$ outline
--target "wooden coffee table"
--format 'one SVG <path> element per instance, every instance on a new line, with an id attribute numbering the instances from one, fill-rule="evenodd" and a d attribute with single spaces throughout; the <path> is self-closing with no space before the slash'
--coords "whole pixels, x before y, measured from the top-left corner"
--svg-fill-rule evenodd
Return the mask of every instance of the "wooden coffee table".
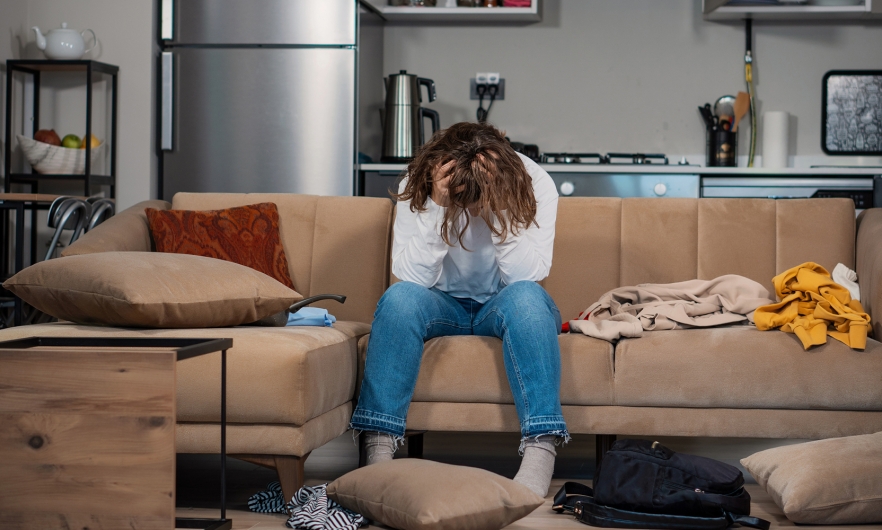
<path id="1" fill-rule="evenodd" d="M 193 528 L 230 529 L 233 521 L 226 519 L 225 502 L 226 350 L 232 347 L 232 339 L 96 338 L 35 337 L 0 343 L 0 528 L 127 528 L 150 529 Z M 219 519 L 175 519 L 175 373 L 177 362 L 216 351 L 222 356 L 221 374 L 205 374 L 221 380 L 221 511 Z"/>

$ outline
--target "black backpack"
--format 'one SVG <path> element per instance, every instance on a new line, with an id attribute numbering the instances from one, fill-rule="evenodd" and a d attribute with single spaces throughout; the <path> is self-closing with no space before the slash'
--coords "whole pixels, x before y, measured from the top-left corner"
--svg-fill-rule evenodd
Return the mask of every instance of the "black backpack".
<path id="1" fill-rule="evenodd" d="M 734 524 L 768 530 L 770 522 L 750 516 L 750 494 L 743 488 L 744 480 L 742 473 L 735 467 L 709 458 L 676 453 L 658 443 L 641 440 L 618 440 L 603 458 L 592 489 L 579 483 L 567 482 L 555 496 L 553 509 L 560 513 L 573 513 L 578 521 L 598 527 L 662 529 L 724 530 Z"/>

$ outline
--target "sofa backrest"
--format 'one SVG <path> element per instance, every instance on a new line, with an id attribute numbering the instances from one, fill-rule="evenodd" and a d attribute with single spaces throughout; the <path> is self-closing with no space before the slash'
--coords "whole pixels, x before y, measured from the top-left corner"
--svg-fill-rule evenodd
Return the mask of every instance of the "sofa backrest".
<path id="1" fill-rule="evenodd" d="M 280 219 L 280 234 L 289 264 L 289 271 L 296 290 L 304 296 L 313 296 L 319 294 L 342 294 L 348 296 L 344 305 L 332 301 L 320 302 L 312 305 L 326 308 L 340 320 L 350 320 L 371 323 L 378 300 L 388 286 L 392 204 L 388 199 L 361 197 L 331 197 L 291 194 L 268 194 L 178 193 L 173 198 L 172 209 L 211 210 L 273 201 L 278 207 Z"/>
<path id="2" fill-rule="evenodd" d="M 819 263 L 830 271 L 840 262 L 853 269 L 855 249 L 855 204 L 849 199 L 800 199 L 778 200 L 767 199 L 583 198 L 560 198 L 557 219 L 553 261 L 550 275 L 542 283 L 557 304 L 565 321 L 574 318 L 604 293 L 616 287 L 644 283 L 667 283 L 696 279 L 711 279 L 724 274 L 737 274 L 748 277 L 767 287 L 774 298 L 771 280 L 776 274 L 807 261 Z"/>

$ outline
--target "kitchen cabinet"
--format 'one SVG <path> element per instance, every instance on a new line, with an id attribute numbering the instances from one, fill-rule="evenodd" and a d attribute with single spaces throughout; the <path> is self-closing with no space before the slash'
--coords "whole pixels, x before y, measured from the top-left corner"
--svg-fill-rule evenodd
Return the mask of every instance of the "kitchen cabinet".
<path id="1" fill-rule="evenodd" d="M 385 19 L 390 22 L 434 23 L 438 22 L 501 23 L 512 23 L 537 22 L 541 20 L 539 5 L 540 0 L 532 0 L 530 7 L 517 8 L 511 7 L 486 8 L 452 7 L 402 7 L 385 5 L 377 6 Z M 437 0 L 438 6 L 446 5 L 446 0 Z"/>
<path id="2" fill-rule="evenodd" d="M 798 20 L 826 22 L 840 20 L 849 20 L 865 18 L 882 18 L 882 0 L 864 0 L 860 3 L 852 5 L 817 5 L 813 4 L 799 5 L 726 5 L 729 0 L 702 0 L 702 8 L 704 17 L 708 20 L 719 21 L 738 21 L 747 18 L 758 20 Z"/>

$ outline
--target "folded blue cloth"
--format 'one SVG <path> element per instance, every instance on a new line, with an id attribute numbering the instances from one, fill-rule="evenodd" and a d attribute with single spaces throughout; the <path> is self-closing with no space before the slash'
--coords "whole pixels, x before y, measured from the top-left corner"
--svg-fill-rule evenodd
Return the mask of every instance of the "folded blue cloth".
<path id="1" fill-rule="evenodd" d="M 337 319 L 325 309 L 310 307 L 303 307 L 298 311 L 289 315 L 288 319 L 287 326 L 317 326 L 330 327 Z"/>

